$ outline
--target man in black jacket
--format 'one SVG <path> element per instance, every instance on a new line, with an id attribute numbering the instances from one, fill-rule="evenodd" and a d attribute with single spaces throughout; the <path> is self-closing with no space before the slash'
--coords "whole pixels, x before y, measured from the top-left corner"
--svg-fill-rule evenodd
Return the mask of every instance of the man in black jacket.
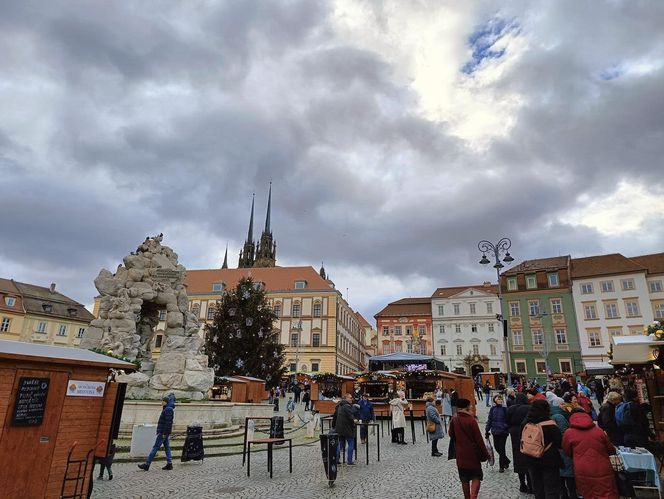
<path id="1" fill-rule="evenodd" d="M 347 450 L 347 456 L 346 463 L 349 465 L 354 465 L 353 458 L 355 443 L 355 414 L 353 408 L 353 399 L 351 394 L 346 394 L 342 400 L 337 404 L 333 418 L 332 424 L 336 432 L 339 436 L 339 445 L 337 451 L 339 460 L 341 450 L 345 447 Z"/>
<path id="2" fill-rule="evenodd" d="M 166 470 L 173 470 L 171 452 L 169 438 L 172 431 L 172 427 L 174 416 L 175 396 L 171 393 L 162 398 L 162 411 L 157 426 L 157 436 L 153 447 L 149 455 L 144 463 L 137 466 L 144 471 L 148 471 L 151 463 L 159 449 L 163 444 L 166 454 L 167 464 L 161 469 Z"/>

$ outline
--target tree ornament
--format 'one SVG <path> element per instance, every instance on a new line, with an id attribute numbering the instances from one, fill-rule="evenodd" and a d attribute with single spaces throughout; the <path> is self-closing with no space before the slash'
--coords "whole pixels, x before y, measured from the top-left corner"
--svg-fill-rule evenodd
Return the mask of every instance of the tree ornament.
<path id="1" fill-rule="evenodd" d="M 248 316 L 245 320 L 245 325 L 249 327 L 253 325 L 253 318 L 249 317 Z"/>
<path id="2" fill-rule="evenodd" d="M 244 365 L 245 364 L 243 360 L 242 359 L 238 359 L 235 364 L 237 368 L 241 369 Z"/>

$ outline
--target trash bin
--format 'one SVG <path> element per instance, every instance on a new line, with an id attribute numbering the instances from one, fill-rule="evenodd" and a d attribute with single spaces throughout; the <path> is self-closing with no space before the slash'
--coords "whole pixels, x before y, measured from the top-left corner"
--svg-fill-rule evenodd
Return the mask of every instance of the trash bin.
<path id="1" fill-rule="evenodd" d="M 323 464 L 329 487 L 333 487 L 337 475 L 338 459 L 337 450 L 339 441 L 336 433 L 320 434 L 320 440 Z"/>
<path id="2" fill-rule="evenodd" d="M 156 424 L 141 424 L 133 426 L 130 450 L 130 457 L 147 457 L 154 444 L 156 436 Z"/>
<path id="3" fill-rule="evenodd" d="M 187 426 L 187 431 L 185 441 L 183 447 L 181 459 L 182 462 L 186 462 L 191 460 L 200 461 L 204 460 L 204 448 L 203 441 L 202 426 Z"/>

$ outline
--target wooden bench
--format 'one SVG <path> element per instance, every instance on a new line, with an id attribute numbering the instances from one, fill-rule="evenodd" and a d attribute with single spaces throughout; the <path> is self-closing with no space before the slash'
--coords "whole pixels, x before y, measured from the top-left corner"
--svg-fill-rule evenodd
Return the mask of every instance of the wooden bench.
<path id="1" fill-rule="evenodd" d="M 289 446 L 289 472 L 292 473 L 292 438 L 266 438 L 264 439 L 256 439 L 247 441 L 247 476 L 250 477 L 251 457 L 251 444 L 267 444 L 267 464 L 271 479 L 273 476 L 273 445 L 288 442 Z"/>

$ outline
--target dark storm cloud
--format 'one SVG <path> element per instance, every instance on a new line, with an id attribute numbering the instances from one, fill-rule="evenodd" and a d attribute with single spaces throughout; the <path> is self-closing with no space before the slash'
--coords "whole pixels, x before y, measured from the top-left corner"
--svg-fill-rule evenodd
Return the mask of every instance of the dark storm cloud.
<path id="1" fill-rule="evenodd" d="M 230 240 L 231 265 L 246 231 L 252 192 L 256 192 L 256 230 L 262 227 L 268 182 L 273 180 L 273 227 L 282 263 L 315 264 L 323 259 L 331 273 L 353 265 L 370 275 L 392 277 L 403 283 L 402 295 L 409 296 L 408 283 L 417 278 L 430 279 L 431 287 L 489 280 L 494 275 L 476 264 L 478 239 L 512 236 L 516 258 L 609 251 L 623 244 L 573 220 L 559 221 L 566 212 L 584 207 L 583 194 L 611 193 L 621 178 L 660 188 L 664 116 L 663 34 L 658 27 L 663 7 L 614 1 L 598 11 L 587 4 L 513 4 L 498 13 L 492 3 L 477 10 L 462 37 L 477 64 L 465 75 L 463 59 L 457 69 L 462 82 L 481 81 L 483 70 L 513 57 L 502 75 L 474 91 L 521 96 L 510 130 L 480 151 L 457 136 L 451 123 L 423 118 L 419 108 L 421 99 L 398 60 L 341 37 L 334 24 L 334 4 L 299 0 L 279 2 L 108 3 L 104 2 L 4 2 L 0 19 L 1 84 L 7 90 L 0 130 L 0 210 L 13 216 L 0 219 L 1 233 L 11 236 L 0 245 L 0 263 L 23 269 L 38 261 L 47 282 L 74 260 L 78 276 L 65 281 L 87 302 L 94 292 L 89 284 L 102 265 L 112 266 L 148 234 L 163 231 L 184 262 L 216 266 L 224 249 L 209 246 Z M 480 51 L 473 34 L 494 19 L 506 19 L 519 29 L 499 30 L 501 35 L 527 38 L 526 48 L 517 55 L 491 36 Z M 372 3 L 369 8 L 381 33 L 387 28 L 391 13 Z M 647 71 L 633 71 L 643 61 L 660 62 Z M 370 281 L 352 296 L 377 292 Z M 656 251 L 651 240 L 644 240 L 643 251 Z M 27 125 L 25 116 L 35 117 L 34 127 Z"/>

